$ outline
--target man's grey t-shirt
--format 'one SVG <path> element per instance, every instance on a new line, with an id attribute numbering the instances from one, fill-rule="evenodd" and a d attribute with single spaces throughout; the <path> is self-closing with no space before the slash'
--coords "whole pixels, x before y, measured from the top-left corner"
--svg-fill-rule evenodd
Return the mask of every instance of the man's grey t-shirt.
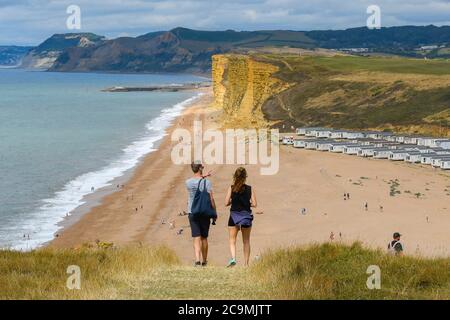
<path id="1" fill-rule="evenodd" d="M 191 178 L 186 180 L 186 187 L 188 191 L 188 203 L 187 212 L 191 214 L 191 209 L 193 200 L 199 184 L 201 178 Z M 212 186 L 211 182 L 207 179 L 205 179 L 206 181 L 206 190 L 209 192 L 213 191 L 212 190 Z M 200 191 L 203 191 L 203 188 L 205 184 L 205 180 L 200 183 Z"/>

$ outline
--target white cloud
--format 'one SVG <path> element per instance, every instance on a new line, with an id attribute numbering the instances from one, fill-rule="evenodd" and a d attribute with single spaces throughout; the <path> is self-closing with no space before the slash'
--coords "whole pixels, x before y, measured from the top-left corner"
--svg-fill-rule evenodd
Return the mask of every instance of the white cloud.
<path id="1" fill-rule="evenodd" d="M 321 29 L 342 29 L 351 27 L 364 26 L 367 18 L 366 9 L 368 5 L 375 4 L 381 6 L 383 26 L 420 24 L 419 25 L 433 24 L 440 25 L 449 24 L 450 16 L 450 1 L 446 0 L 354 0 L 350 1 L 334 0 L 166 0 L 60 0 L 56 1 L 34 0 L 0 0 L 0 44 L 37 44 L 52 34 L 68 32 L 65 26 L 67 5 L 75 4 L 81 7 L 83 32 L 93 32 L 110 37 L 114 37 L 125 34 L 134 36 L 157 30 L 166 30 L 179 26 L 216 30 L 232 29 L 241 30 L 274 29 L 308 30 Z"/>

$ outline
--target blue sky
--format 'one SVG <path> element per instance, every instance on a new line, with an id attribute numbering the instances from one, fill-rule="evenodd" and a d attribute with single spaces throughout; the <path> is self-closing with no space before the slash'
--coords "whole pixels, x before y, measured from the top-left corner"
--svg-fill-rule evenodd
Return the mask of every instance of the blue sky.
<path id="1" fill-rule="evenodd" d="M 353 27 L 364 26 L 367 18 L 366 8 L 370 5 L 378 5 L 381 9 L 382 26 L 415 25 L 450 25 L 450 0 L 316 0 L 171 0 L 163 1 L 141 0 L 0 0 L 0 44 L 33 45 L 38 44 L 53 34 L 71 32 L 66 28 L 67 10 L 68 5 L 78 5 L 81 9 L 81 32 L 92 32 L 112 38 L 119 36 L 134 36 L 157 30 L 167 30 L 179 26 L 204 30 L 223 30 L 227 29 L 244 30 L 277 29 L 304 30 L 331 29 L 343 29 Z"/>

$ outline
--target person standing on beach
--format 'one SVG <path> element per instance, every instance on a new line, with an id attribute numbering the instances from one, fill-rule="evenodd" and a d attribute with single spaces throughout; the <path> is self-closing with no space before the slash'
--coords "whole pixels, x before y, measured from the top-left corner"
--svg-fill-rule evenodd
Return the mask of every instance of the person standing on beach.
<path id="1" fill-rule="evenodd" d="M 401 256 L 403 253 L 403 246 L 401 242 L 400 241 L 401 234 L 399 232 L 395 232 L 393 235 L 393 239 L 388 245 L 388 251 L 393 254 L 399 256 Z"/>
<path id="2" fill-rule="evenodd" d="M 228 188 L 228 190 L 225 201 L 225 206 L 231 206 L 230 211 L 230 215 L 228 223 L 229 231 L 229 242 L 231 257 L 228 263 L 227 267 L 232 267 L 236 265 L 236 242 L 239 229 L 242 233 L 244 256 L 244 262 L 245 266 L 249 266 L 250 254 L 250 236 L 252 228 L 253 215 L 251 208 L 256 208 L 257 204 L 256 196 L 253 188 L 245 183 L 247 178 L 247 172 L 245 168 L 240 167 L 234 172 L 233 185 Z"/>
<path id="3" fill-rule="evenodd" d="M 191 168 L 194 174 L 191 178 L 186 180 L 185 184 L 188 192 L 188 206 L 187 210 L 193 241 L 195 260 L 195 266 L 207 266 L 208 248 L 208 239 L 211 220 L 209 217 L 198 216 L 194 217 L 191 212 L 193 200 L 198 189 L 203 192 L 204 186 L 210 195 L 212 207 L 216 208 L 213 194 L 211 182 L 205 178 L 211 174 L 203 175 L 204 166 L 200 163 L 192 163 Z M 205 179 L 205 184 L 199 182 L 203 179 Z"/>

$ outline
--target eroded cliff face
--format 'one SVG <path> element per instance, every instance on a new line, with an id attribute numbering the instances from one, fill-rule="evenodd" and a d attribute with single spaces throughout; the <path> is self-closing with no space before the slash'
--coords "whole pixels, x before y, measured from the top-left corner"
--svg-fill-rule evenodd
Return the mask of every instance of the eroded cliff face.
<path id="1" fill-rule="evenodd" d="M 264 117 L 261 107 L 267 99 L 275 95 L 288 88 L 288 84 L 274 77 L 273 74 L 278 71 L 278 67 L 274 65 L 258 61 L 249 56 L 228 54 L 226 55 L 215 55 L 212 59 L 212 67 L 213 89 L 215 99 L 214 103 L 215 107 L 223 110 L 223 126 L 229 128 L 258 128 L 271 126 L 270 124 Z"/>

